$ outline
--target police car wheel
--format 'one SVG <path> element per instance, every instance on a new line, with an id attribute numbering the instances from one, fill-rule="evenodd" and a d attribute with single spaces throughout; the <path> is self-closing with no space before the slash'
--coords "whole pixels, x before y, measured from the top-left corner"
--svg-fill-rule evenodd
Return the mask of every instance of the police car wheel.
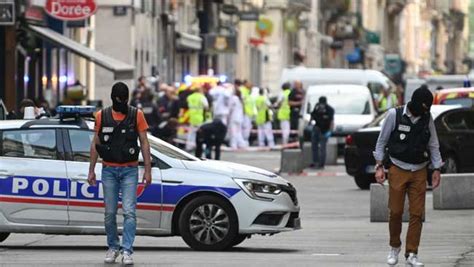
<path id="1" fill-rule="evenodd" d="M 11 233 L 0 232 L 0 242 L 2 242 L 7 239 L 10 234 Z"/>
<path id="2" fill-rule="evenodd" d="M 232 206 L 226 201 L 214 196 L 201 196 L 189 202 L 184 208 L 179 219 L 179 227 L 182 238 L 190 247 L 196 250 L 204 250 L 208 251 L 223 250 L 233 246 L 233 242 L 238 234 L 238 223 L 237 216 Z"/>

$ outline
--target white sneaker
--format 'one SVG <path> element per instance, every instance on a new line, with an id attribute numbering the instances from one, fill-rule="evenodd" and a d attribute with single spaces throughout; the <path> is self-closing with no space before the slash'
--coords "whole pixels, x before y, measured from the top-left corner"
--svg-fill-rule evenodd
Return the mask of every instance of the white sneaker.
<path id="1" fill-rule="evenodd" d="M 124 265 L 132 265 L 134 264 L 133 259 L 131 254 L 127 252 L 124 252 L 123 254 L 122 261 Z"/>
<path id="2" fill-rule="evenodd" d="M 106 263 L 114 263 L 116 259 L 119 255 L 119 251 L 118 250 L 110 249 L 106 252 L 106 255 L 104 261 Z"/>
<path id="3" fill-rule="evenodd" d="M 420 262 L 417 256 L 417 254 L 411 253 L 409 253 L 409 256 L 406 261 L 406 265 L 409 266 L 424 266 L 424 264 Z"/>
<path id="4" fill-rule="evenodd" d="M 387 257 L 387 264 L 390 265 L 396 265 L 398 262 L 398 257 L 401 250 L 400 246 L 399 248 L 397 248 L 391 247 L 390 251 Z"/>

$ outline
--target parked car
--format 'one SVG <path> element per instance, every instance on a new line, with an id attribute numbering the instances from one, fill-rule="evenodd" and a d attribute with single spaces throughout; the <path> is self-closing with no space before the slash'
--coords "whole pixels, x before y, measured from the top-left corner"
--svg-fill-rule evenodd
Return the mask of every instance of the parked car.
<path id="1" fill-rule="evenodd" d="M 474 164 L 472 164 L 472 158 L 474 158 L 474 110 L 463 108 L 458 105 L 432 105 L 431 112 L 434 121 L 440 144 L 440 149 L 444 164 L 441 172 L 448 173 L 469 172 L 474 170 Z M 354 177 L 355 182 L 360 189 L 368 189 L 371 183 L 375 183 L 374 171 L 375 161 L 373 154 L 386 112 L 364 128 L 353 134 L 346 137 L 345 156 L 345 165 L 347 173 Z"/>
<path id="2" fill-rule="evenodd" d="M 472 108 L 474 103 L 474 86 L 469 88 L 461 88 L 443 89 L 435 92 L 434 100 L 434 104 L 455 105 L 460 105 L 466 108 Z"/>
<path id="3" fill-rule="evenodd" d="M 299 124 L 299 135 L 306 141 L 310 141 L 312 128 L 311 115 L 310 115 L 321 96 L 326 96 L 328 104 L 333 107 L 335 111 L 333 136 L 338 139 L 338 144 L 343 148 L 346 136 L 355 132 L 367 124 L 373 121 L 377 114 L 374 104 L 372 100 L 370 91 L 366 86 L 356 85 L 347 85 L 335 84 L 333 85 L 320 85 L 310 86 L 306 92 L 302 112 L 302 117 Z"/>
<path id="4" fill-rule="evenodd" d="M 137 192 L 137 235 L 158 236 L 181 236 L 190 247 L 197 250 L 223 250 L 237 245 L 253 234 L 275 234 L 300 228 L 299 207 L 295 188 L 287 181 L 273 173 L 254 167 L 221 161 L 203 161 L 148 134 L 151 148 L 153 183 L 146 188 L 140 183 Z M 87 179 L 89 160 L 89 149 L 94 135 L 93 122 L 75 119 L 71 121 L 46 118 L 38 120 L 16 120 L 0 122 L 0 242 L 4 241 L 10 233 L 30 233 L 80 235 L 105 235 L 103 192 L 100 180 L 101 163 L 96 168 L 98 186 L 88 186 Z M 139 167 L 139 173 L 143 174 L 143 167 Z"/>

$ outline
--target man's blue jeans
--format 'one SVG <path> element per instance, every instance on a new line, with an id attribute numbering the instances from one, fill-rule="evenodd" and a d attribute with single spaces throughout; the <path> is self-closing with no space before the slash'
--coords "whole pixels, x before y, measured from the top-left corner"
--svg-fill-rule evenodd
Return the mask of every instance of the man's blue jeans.
<path id="1" fill-rule="evenodd" d="M 137 200 L 136 193 L 138 181 L 138 167 L 112 167 L 104 166 L 102 169 L 102 175 L 101 177 L 104 194 L 105 212 L 105 228 L 107 236 L 107 242 L 109 249 L 122 250 L 133 254 L 133 243 L 135 238 L 136 228 L 136 206 Z M 116 218 L 120 191 L 121 195 L 122 207 L 124 220 L 123 224 L 122 243 L 121 247 L 118 235 L 118 231 Z"/>
<path id="2" fill-rule="evenodd" d="M 323 134 L 319 128 L 319 127 L 314 126 L 313 129 L 311 138 L 312 144 L 313 162 L 316 167 L 324 167 L 326 159 L 326 149 L 327 139 L 325 135 Z"/>

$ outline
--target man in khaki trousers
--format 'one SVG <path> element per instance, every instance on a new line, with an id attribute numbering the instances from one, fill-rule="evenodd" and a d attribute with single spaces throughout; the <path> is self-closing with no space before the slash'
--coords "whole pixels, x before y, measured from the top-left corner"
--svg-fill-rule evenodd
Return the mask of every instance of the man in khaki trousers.
<path id="1" fill-rule="evenodd" d="M 375 175 L 377 182 L 382 183 L 386 180 L 383 162 L 384 158 L 389 158 L 388 178 L 389 184 L 389 215 L 390 251 L 386 261 L 390 265 L 398 264 L 398 255 L 401 250 L 401 241 L 400 237 L 402 226 L 402 217 L 404 208 L 405 196 L 408 195 L 410 217 L 405 249 L 406 265 L 411 266 L 425 266 L 419 260 L 417 255 L 420 242 L 422 227 L 422 218 L 425 208 L 426 185 L 427 175 L 427 167 L 431 161 L 434 170 L 432 177 L 433 189 L 440 184 L 440 169 L 443 165 L 439 149 L 439 144 L 433 120 L 430 114 L 430 110 L 433 100 L 433 95 L 425 85 L 414 91 L 411 101 L 407 105 L 389 110 L 379 136 L 374 154 L 376 160 Z M 386 146 L 388 150 L 388 155 L 384 155 Z"/>

